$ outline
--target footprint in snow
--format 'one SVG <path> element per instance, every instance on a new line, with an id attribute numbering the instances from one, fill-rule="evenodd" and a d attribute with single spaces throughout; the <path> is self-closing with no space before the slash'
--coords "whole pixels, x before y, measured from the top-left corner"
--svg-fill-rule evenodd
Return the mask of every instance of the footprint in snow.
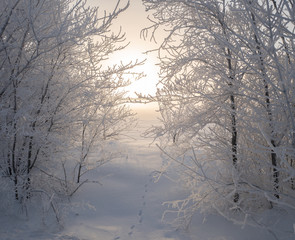
<path id="1" fill-rule="evenodd" d="M 144 193 L 141 198 L 142 198 L 142 206 L 140 210 L 138 212 L 139 219 L 138 222 L 140 225 L 143 221 L 143 210 L 146 205 L 146 203 L 145 198 L 148 191 L 148 189 L 149 183 L 153 182 L 152 175 L 152 174 L 149 175 L 150 179 L 149 177 L 149 182 L 144 185 Z M 134 230 L 136 226 L 135 224 L 130 227 L 130 232 L 129 230 L 128 234 L 130 238 L 133 233 L 133 229 Z M 112 240 L 117 240 L 121 239 L 119 235 L 118 237 L 117 237 Z"/>
<path id="2" fill-rule="evenodd" d="M 73 236 L 63 235 L 65 236 L 61 236 L 57 239 L 60 240 L 80 240 L 80 239 L 74 236 Z"/>

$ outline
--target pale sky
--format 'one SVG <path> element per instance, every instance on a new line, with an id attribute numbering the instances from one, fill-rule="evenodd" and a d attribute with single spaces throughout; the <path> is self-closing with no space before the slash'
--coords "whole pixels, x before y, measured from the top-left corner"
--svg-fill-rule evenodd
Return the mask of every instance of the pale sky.
<path id="1" fill-rule="evenodd" d="M 157 61 L 157 53 L 142 54 L 148 50 L 154 49 L 158 46 L 153 42 L 148 41 L 140 38 L 140 31 L 151 24 L 147 18 L 147 14 L 141 0 L 130 0 L 130 4 L 129 8 L 118 17 L 114 22 L 112 28 L 113 32 L 118 32 L 121 26 L 122 27 L 122 31 L 126 33 L 126 43 L 130 42 L 129 46 L 122 51 L 115 54 L 113 58 L 115 62 L 119 63 L 121 60 L 126 63 L 137 59 L 141 60 L 148 59 L 143 67 L 138 67 L 134 70 L 139 72 L 143 71 L 147 76 L 144 78 L 134 83 L 128 88 L 127 88 L 130 92 L 129 96 L 135 97 L 134 91 L 145 94 L 154 94 L 156 90 L 156 84 L 158 81 L 158 75 L 159 67 L 154 65 Z M 99 6 L 101 10 L 105 10 L 109 13 L 115 6 L 118 0 L 89 0 L 90 5 Z M 127 1 L 125 0 L 121 0 L 120 6 L 124 6 Z"/>

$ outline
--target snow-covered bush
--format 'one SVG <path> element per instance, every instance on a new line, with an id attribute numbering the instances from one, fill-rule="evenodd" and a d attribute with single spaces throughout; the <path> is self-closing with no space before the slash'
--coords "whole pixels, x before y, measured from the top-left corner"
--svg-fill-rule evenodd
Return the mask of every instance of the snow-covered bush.
<path id="1" fill-rule="evenodd" d="M 107 154 L 103 148 L 108 145 L 108 141 L 128 127 L 132 118 L 132 113 L 124 104 L 122 88 L 130 83 L 123 78 L 138 62 L 107 67 L 105 62 L 111 54 L 123 48 L 121 44 L 124 39 L 124 34 L 120 33 L 116 34 L 112 33 L 109 28 L 113 20 L 128 7 L 129 3 L 120 7 L 119 2 L 111 13 L 98 16 L 98 9 L 87 5 L 87 1 L 77 0 L 0 0 L 0 40 L 0 77 L 0 165 L 1 185 L 10 186 L 9 193 L 14 195 L 14 199 L 22 203 L 41 193 L 53 203 L 53 196 L 71 195 L 86 179 L 81 179 L 83 174 L 91 168 L 101 165 L 114 157 L 111 153 Z M 90 165 L 90 156 L 96 147 L 98 156 Z"/>
<path id="2" fill-rule="evenodd" d="M 275 206 L 294 208 L 294 170 L 295 128 L 294 69 L 295 65 L 294 52 L 294 7 L 290 1 L 285 0 L 275 1 L 171 0 L 143 0 L 147 10 L 151 12 L 153 25 L 143 31 L 143 37 L 150 33 L 154 36 L 158 28 L 165 28 L 167 34 L 159 49 L 161 72 L 160 87 L 154 100 L 158 101 L 163 125 L 150 132 L 156 137 L 161 136 L 162 143 L 161 148 L 164 156 L 184 169 L 180 172 L 181 178 L 188 187 L 190 192 L 189 196 L 183 200 L 171 203 L 180 217 L 181 223 L 187 223 L 197 209 L 213 209 L 233 220 L 244 224 L 259 212 Z"/>

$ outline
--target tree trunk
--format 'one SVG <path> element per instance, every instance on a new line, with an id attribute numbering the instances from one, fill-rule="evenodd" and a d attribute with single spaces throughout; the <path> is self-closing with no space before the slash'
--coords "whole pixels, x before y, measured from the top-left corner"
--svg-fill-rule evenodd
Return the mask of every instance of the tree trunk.
<path id="1" fill-rule="evenodd" d="M 230 89 L 230 97 L 229 95 L 230 103 L 230 107 L 231 111 L 230 115 L 231 121 L 231 142 L 232 162 L 233 166 L 237 171 L 237 164 L 238 160 L 237 155 L 237 146 L 238 144 L 237 140 L 238 134 L 237 127 L 236 104 L 234 91 L 233 86 L 235 78 L 234 76 L 232 64 L 232 57 L 231 50 L 227 47 L 225 47 L 224 50 L 226 58 L 227 64 L 227 68 L 229 76 L 229 80 L 228 85 Z M 228 36 L 227 38 L 226 27 L 224 21 L 224 19 L 218 19 L 218 20 L 222 28 L 224 37 L 225 37 L 227 42 L 229 41 Z M 239 193 L 235 192 L 233 201 L 236 203 L 238 202 L 240 198 Z M 225 5 L 223 10 L 225 16 Z"/>
<path id="2" fill-rule="evenodd" d="M 264 89 L 265 102 L 266 106 L 266 111 L 268 116 L 268 120 L 270 132 L 271 152 L 271 162 L 272 166 L 273 186 L 275 192 L 274 195 L 277 199 L 280 197 L 278 191 L 279 193 L 279 171 L 277 167 L 277 156 L 273 149 L 276 147 L 274 136 L 273 115 L 273 113 L 272 115 L 270 96 L 269 87 L 267 80 L 267 75 L 263 57 L 262 55 L 261 46 L 260 42 L 256 34 L 256 21 L 254 13 L 251 10 L 251 16 L 253 25 L 255 29 L 254 30 L 254 37 L 256 45 L 256 51 L 259 57 L 259 68 L 263 79 Z M 250 3 L 251 5 L 251 0 Z"/>

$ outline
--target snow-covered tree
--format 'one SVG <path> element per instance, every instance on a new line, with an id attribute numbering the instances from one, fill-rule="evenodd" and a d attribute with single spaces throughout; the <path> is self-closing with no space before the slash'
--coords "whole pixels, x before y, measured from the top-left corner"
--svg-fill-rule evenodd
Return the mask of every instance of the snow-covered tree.
<path id="1" fill-rule="evenodd" d="M 158 51 L 161 62 L 161 79 L 157 95 L 154 100 L 158 101 L 163 124 L 161 128 L 155 128 L 151 133 L 161 137 L 161 148 L 164 156 L 184 168 L 180 173 L 190 189 L 190 194 L 185 200 L 171 203 L 178 208 L 182 220 L 186 223 L 198 208 L 215 209 L 223 215 L 235 220 L 254 219 L 256 213 L 274 205 L 293 207 L 294 149 L 293 140 L 294 124 L 294 9 L 292 1 L 267 1 L 179 0 L 143 0 L 147 10 L 151 12 L 153 25 L 143 31 L 143 35 L 155 37 L 157 29 L 164 28 L 167 34 Z M 239 216 L 233 217 L 232 208 L 240 210 Z"/>
<path id="2" fill-rule="evenodd" d="M 125 39 L 124 35 L 120 32 L 116 34 L 110 31 L 111 22 L 129 6 L 129 2 L 122 6 L 119 0 L 111 13 L 98 16 L 98 8 L 88 6 L 87 1 L 77 0 L 1 0 L 0 29 L 0 78 L 0 164 L 1 180 L 9 185 L 7 194 L 8 198 L 13 194 L 15 199 L 21 202 L 25 202 L 33 195 L 44 194 L 49 197 L 60 194 L 72 194 L 82 182 L 81 178 L 84 172 L 90 169 L 89 156 L 94 147 L 100 149 L 112 138 L 128 127 L 132 114 L 124 104 L 122 88 L 130 83 L 124 77 L 138 62 L 107 67 L 105 62 L 111 54 L 123 48 L 122 43 Z M 101 165 L 112 158 L 112 153 L 106 154 L 101 150 L 101 157 L 97 149 L 96 161 L 92 167 Z"/>

